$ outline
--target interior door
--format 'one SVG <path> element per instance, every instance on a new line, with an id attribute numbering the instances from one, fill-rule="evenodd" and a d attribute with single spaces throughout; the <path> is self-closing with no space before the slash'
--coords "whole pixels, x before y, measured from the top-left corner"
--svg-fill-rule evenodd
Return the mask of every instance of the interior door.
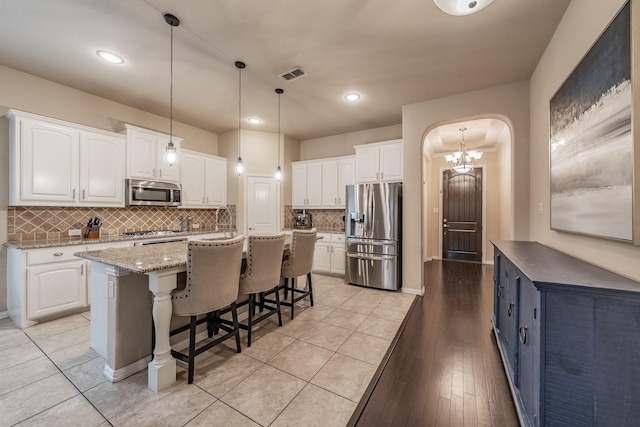
<path id="1" fill-rule="evenodd" d="M 247 235 L 277 233 L 280 231 L 279 217 L 279 189 L 278 182 L 275 177 L 265 176 L 247 176 L 247 199 L 246 203 L 247 215 Z"/>
<path id="2" fill-rule="evenodd" d="M 443 172 L 443 194 L 442 255 L 444 259 L 451 259 L 482 262 L 482 184 L 483 176 L 481 168 L 475 168 L 471 171 L 466 173 L 458 173 L 448 169 Z"/>

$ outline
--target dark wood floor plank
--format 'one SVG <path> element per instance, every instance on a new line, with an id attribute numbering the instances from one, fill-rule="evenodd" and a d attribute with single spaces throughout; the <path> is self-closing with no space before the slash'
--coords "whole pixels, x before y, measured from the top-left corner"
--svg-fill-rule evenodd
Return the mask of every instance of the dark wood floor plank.
<path id="1" fill-rule="evenodd" d="M 365 409 L 355 412 L 348 426 L 448 426 L 452 425 L 488 427 L 501 426 L 510 427 L 519 425 L 506 377 L 489 320 L 493 307 L 493 267 L 470 263 L 449 261 L 433 261 L 425 264 L 425 296 L 419 297 L 405 322 L 405 327 L 376 385 L 368 396 L 358 406 Z"/>

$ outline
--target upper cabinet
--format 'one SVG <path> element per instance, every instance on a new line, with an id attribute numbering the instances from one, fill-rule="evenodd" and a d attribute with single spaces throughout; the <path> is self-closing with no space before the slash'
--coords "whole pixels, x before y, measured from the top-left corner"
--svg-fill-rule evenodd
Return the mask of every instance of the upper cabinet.
<path id="1" fill-rule="evenodd" d="M 355 157 L 349 155 L 349 157 L 324 161 L 322 163 L 322 172 L 323 176 L 322 185 L 322 206 L 325 208 L 345 208 L 346 194 L 345 186 L 355 184 Z"/>
<path id="2" fill-rule="evenodd" d="M 336 158 L 321 159 L 310 161 L 296 162 L 292 163 L 292 202 L 293 208 L 311 208 L 318 209 L 325 208 L 329 209 L 336 208 L 341 208 L 345 206 L 345 185 L 355 184 L 355 157 L 351 156 Z"/>
<path id="3" fill-rule="evenodd" d="M 398 182 L 403 180 L 403 144 L 402 140 L 394 140 L 385 142 L 355 146 L 356 152 L 356 181 L 359 183 L 376 182 Z"/>
<path id="4" fill-rule="evenodd" d="M 11 110 L 6 114 L 10 121 L 10 205 L 19 206 L 124 206 L 124 184 L 125 140 L 123 136 L 110 132 L 22 112 Z"/>
<path id="5" fill-rule="evenodd" d="M 182 207 L 199 208 L 215 208 L 226 204 L 227 188 L 227 159 L 219 157 L 188 150 L 182 150 L 180 158 L 181 159 Z"/>
<path id="6" fill-rule="evenodd" d="M 167 144 L 170 140 L 169 135 L 138 127 L 127 124 L 124 124 L 116 130 L 126 135 L 127 139 L 127 178 L 167 181 L 170 182 L 180 182 L 181 173 L 180 175 L 181 167 L 180 162 L 172 166 L 167 163 L 165 157 Z M 180 146 L 182 139 L 172 136 L 172 140 L 177 150 L 178 159 L 180 159 Z"/>

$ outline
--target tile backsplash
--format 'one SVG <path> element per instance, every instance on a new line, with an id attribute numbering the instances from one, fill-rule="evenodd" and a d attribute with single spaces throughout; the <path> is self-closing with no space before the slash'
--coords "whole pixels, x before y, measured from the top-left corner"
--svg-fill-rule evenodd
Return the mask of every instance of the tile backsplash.
<path id="1" fill-rule="evenodd" d="M 342 218 L 345 213 L 345 209 L 309 209 L 306 211 L 312 215 L 312 224 L 318 231 L 339 232 L 344 230 L 344 223 Z M 297 209 L 293 209 L 291 205 L 285 205 L 284 228 L 289 229 L 293 228 L 294 222 L 294 216 Z"/>
<path id="2" fill-rule="evenodd" d="M 214 231 L 216 209 L 182 209 L 159 207 L 94 208 L 74 207 L 9 207 L 7 220 L 8 232 L 8 241 L 23 241 L 67 238 L 69 229 L 81 229 L 84 233 L 89 218 L 99 217 L 102 222 L 101 235 L 118 235 L 130 231 L 167 229 L 168 230 L 180 230 L 179 216 L 192 217 L 191 224 L 199 224 L 202 231 Z M 222 210 L 218 219 L 221 224 L 230 222 L 227 211 Z M 234 225 L 236 224 L 236 206 L 229 205 Z"/>

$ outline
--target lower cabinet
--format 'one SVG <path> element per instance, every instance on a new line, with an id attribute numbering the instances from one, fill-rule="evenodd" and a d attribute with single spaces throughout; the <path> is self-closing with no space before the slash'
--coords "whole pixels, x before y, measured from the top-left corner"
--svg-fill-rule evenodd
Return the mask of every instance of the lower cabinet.
<path id="1" fill-rule="evenodd" d="M 81 260 L 31 267 L 27 267 L 26 287 L 27 295 L 27 319 L 35 319 L 78 308 L 87 306 L 86 262 Z"/>
<path id="2" fill-rule="evenodd" d="M 640 333 L 640 284 L 535 242 L 498 241 L 494 243 L 494 312 L 491 317 L 496 338 L 521 424 L 525 426 L 636 426 L 640 416 L 640 389 L 637 384 L 640 373 Z"/>
<path id="3" fill-rule="evenodd" d="M 316 242 L 314 256 L 313 271 L 319 273 L 325 273 L 339 275 L 345 275 L 345 259 L 346 255 L 345 238 L 344 234 L 318 233 L 318 236 L 323 238 Z"/>

